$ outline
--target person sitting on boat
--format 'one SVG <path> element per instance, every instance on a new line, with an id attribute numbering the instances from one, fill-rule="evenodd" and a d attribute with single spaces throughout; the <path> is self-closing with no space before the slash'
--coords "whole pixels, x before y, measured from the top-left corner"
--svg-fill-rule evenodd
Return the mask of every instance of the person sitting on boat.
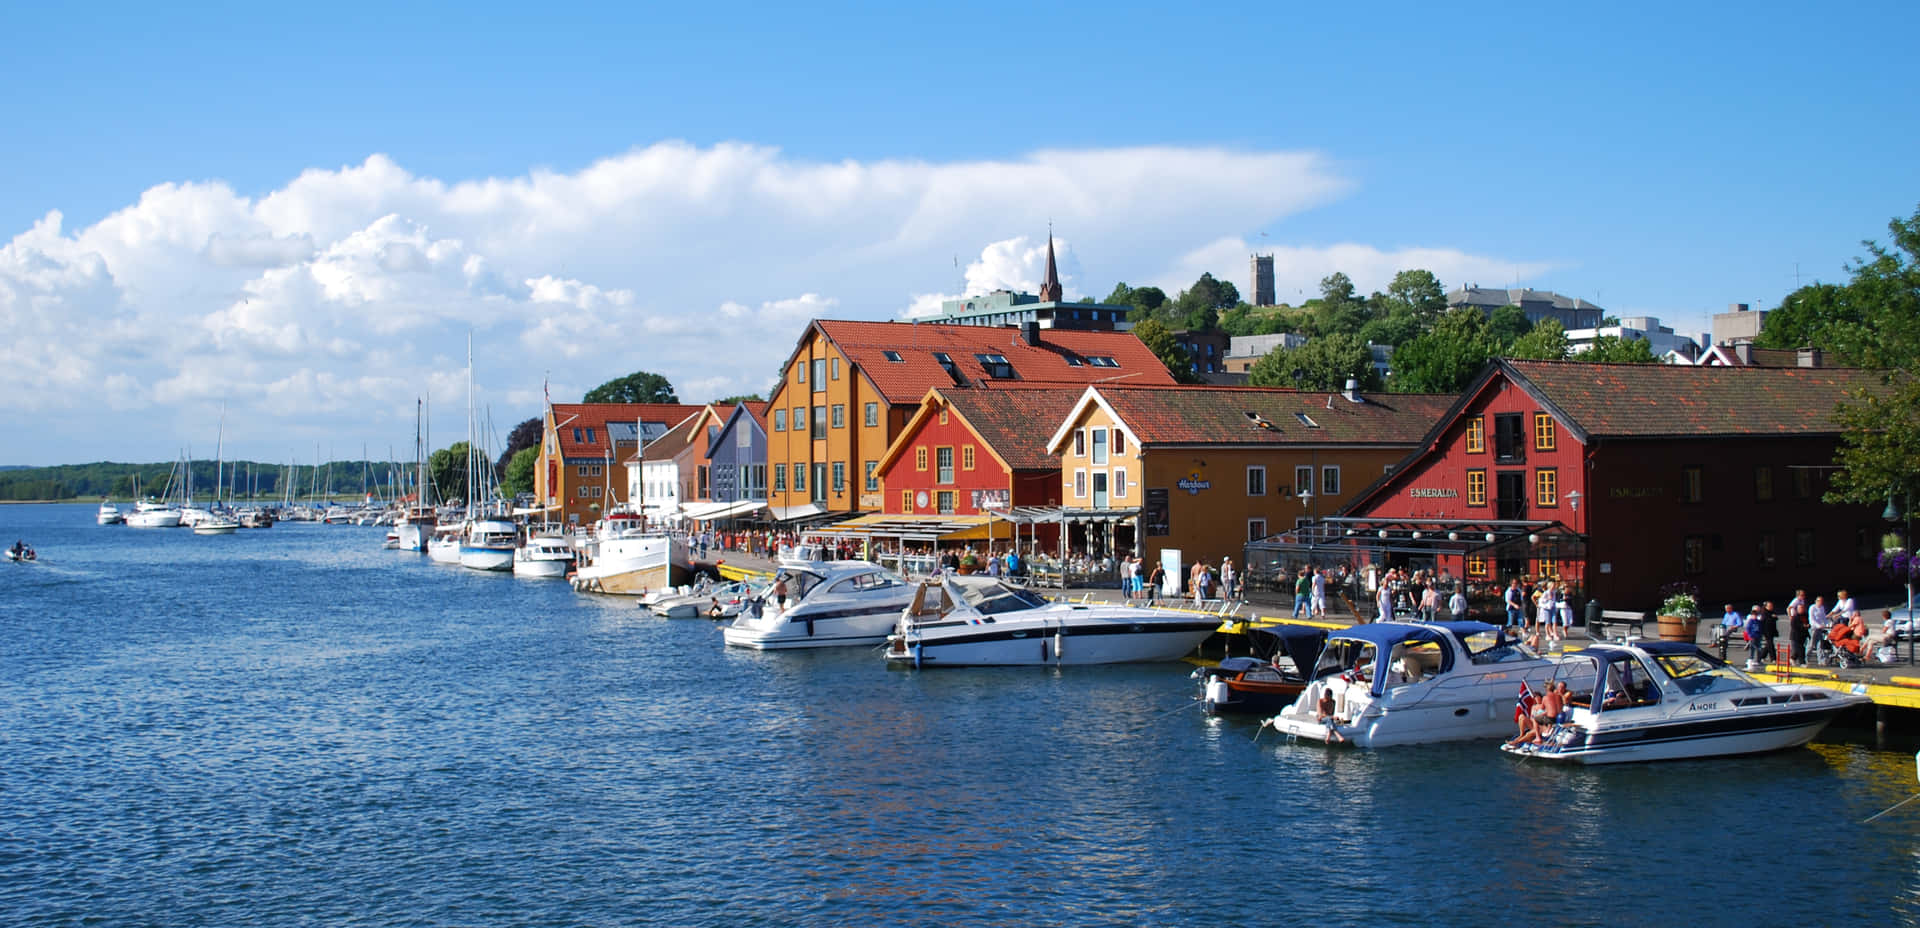
<path id="1" fill-rule="evenodd" d="M 1330 689 L 1323 689 L 1316 705 L 1316 720 L 1327 728 L 1329 743 L 1347 741 L 1338 730 L 1338 726 L 1343 723 L 1336 715 L 1336 701 Z"/>

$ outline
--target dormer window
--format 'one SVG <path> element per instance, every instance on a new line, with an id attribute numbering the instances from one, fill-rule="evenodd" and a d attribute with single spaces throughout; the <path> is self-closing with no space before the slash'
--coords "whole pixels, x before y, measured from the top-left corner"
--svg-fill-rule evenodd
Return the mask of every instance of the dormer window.
<path id="1" fill-rule="evenodd" d="M 982 353 L 974 355 L 990 378 L 999 379 L 1012 379 L 1014 375 L 1011 365 L 1003 355 Z"/>

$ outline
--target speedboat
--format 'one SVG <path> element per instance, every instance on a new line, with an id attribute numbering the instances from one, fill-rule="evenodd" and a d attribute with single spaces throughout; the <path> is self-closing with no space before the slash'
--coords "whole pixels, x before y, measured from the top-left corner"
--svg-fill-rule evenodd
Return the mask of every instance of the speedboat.
<path id="1" fill-rule="evenodd" d="M 1549 760 L 1594 764 L 1751 754 L 1803 746 L 1844 710 L 1871 702 L 1870 698 L 1802 684 L 1772 684 L 1760 681 L 1703 651 L 1692 642 L 1632 641 L 1592 645 L 1559 658 L 1562 677 L 1568 678 L 1573 698 L 1561 722 L 1546 730 L 1539 741 L 1502 746 L 1507 753 Z"/>
<path id="2" fill-rule="evenodd" d="M 762 594 L 746 581 L 734 581 L 717 585 L 709 584 L 698 584 L 685 595 L 664 597 L 649 605 L 648 609 L 656 615 L 667 618 L 693 618 L 700 617 L 723 618 L 737 615 L 748 599 Z"/>
<path id="3" fill-rule="evenodd" d="M 1361 748 L 1459 740 L 1503 738 L 1514 731 L 1513 704 L 1522 681 L 1538 689 L 1555 672 L 1555 663 L 1539 656 L 1499 627 L 1479 622 L 1402 623 L 1381 621 L 1332 632 L 1300 696 L 1283 711 L 1262 723 L 1295 738 L 1329 742 L 1331 732 Z M 1322 696 L 1333 696 L 1333 718 L 1323 721 L 1317 712 Z"/>
<path id="4" fill-rule="evenodd" d="M 511 571 L 514 567 L 515 551 L 518 546 L 519 527 L 514 521 L 498 518 L 480 518 L 469 523 L 460 544 L 459 563 L 471 569 L 490 571 Z"/>
<path id="5" fill-rule="evenodd" d="M 12 562 L 19 563 L 31 562 L 37 560 L 37 555 L 33 547 L 17 542 L 14 546 L 7 548 L 5 552 L 7 559 Z"/>
<path id="6" fill-rule="evenodd" d="M 117 506 L 109 500 L 103 500 L 97 512 L 97 524 L 106 525 L 118 524 L 124 521 L 124 516 Z"/>
<path id="7" fill-rule="evenodd" d="M 870 645 L 883 643 L 899 617 L 915 596 L 915 588 L 891 571 L 871 562 L 854 560 L 785 564 L 775 576 L 775 589 L 784 581 L 786 589 L 784 607 L 776 596 L 757 611 L 749 608 L 722 631 L 727 645 L 765 650 Z"/>
<path id="8" fill-rule="evenodd" d="M 1202 709 L 1209 714 L 1255 714 L 1265 716 L 1279 712 L 1294 701 L 1305 688 L 1308 673 L 1315 665 L 1327 637 L 1327 630 L 1305 625 L 1282 624 L 1248 629 L 1248 638 L 1255 643 L 1257 656 L 1226 657 L 1215 666 L 1197 668 L 1190 676 L 1201 683 Z"/>
<path id="9" fill-rule="evenodd" d="M 565 538 L 549 535 L 539 535 L 530 538 L 514 552 L 512 569 L 515 577 L 538 578 L 564 578 L 575 562 L 575 552 Z"/>
<path id="10" fill-rule="evenodd" d="M 235 534 L 240 527 L 239 521 L 230 515 L 217 511 L 208 511 L 206 516 L 193 524 L 192 529 L 196 535 L 226 535 Z"/>
<path id="11" fill-rule="evenodd" d="M 1030 590 L 989 576 L 951 574 L 923 582 L 889 638 L 886 659 L 917 666 L 1073 665 L 1175 660 L 1190 652 L 1221 625 L 1219 616 L 1109 602 L 1051 602 Z"/>

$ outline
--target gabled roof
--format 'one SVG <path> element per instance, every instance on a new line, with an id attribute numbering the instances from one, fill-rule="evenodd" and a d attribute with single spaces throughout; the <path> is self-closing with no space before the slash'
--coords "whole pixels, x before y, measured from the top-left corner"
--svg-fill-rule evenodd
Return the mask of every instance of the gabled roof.
<path id="1" fill-rule="evenodd" d="M 1130 332 L 1041 329 L 1038 345 L 1027 345 L 1017 328 L 946 324 L 817 320 L 813 323 L 892 405 L 916 404 L 929 389 L 962 387 L 934 356 L 936 352 L 948 355 L 965 387 L 995 387 L 1010 384 L 1086 384 L 1106 381 L 1168 385 L 1176 383 L 1162 362 Z M 1004 356 L 1014 377 L 994 378 L 976 354 Z M 1095 358 L 1112 358 L 1112 365 L 1090 363 Z M 902 360 L 892 361 L 885 354 L 891 350 Z"/>
<path id="2" fill-rule="evenodd" d="M 1054 470 L 1060 462 L 1045 449 L 1046 427 L 1061 420 L 1083 391 L 1075 386 L 1036 386 L 1006 386 L 992 390 L 939 389 L 929 390 L 914 417 L 905 425 L 881 459 L 876 469 L 883 473 L 915 442 L 926 419 L 943 406 L 960 417 L 964 425 L 980 439 L 988 453 L 1012 470 Z"/>
<path id="3" fill-rule="evenodd" d="M 720 441 L 710 444 L 705 456 L 711 460 L 717 448 L 723 445 L 727 436 L 736 428 L 747 427 L 755 429 L 763 437 L 766 433 L 766 413 L 769 405 L 764 402 L 744 402 L 734 407 L 721 426 L 719 437 Z M 751 424 L 742 427 L 742 422 Z M 691 433 L 688 441 L 692 440 Z"/>
<path id="4" fill-rule="evenodd" d="M 669 431 L 640 449 L 639 453 L 626 459 L 623 463 L 632 463 L 637 459 L 653 461 L 677 458 L 699 439 L 703 427 L 710 422 L 717 426 L 723 424 L 733 413 L 736 406 L 709 404 L 705 406 L 693 407 L 694 412 L 674 424 Z"/>
<path id="5" fill-rule="evenodd" d="M 1592 437 L 1651 438 L 1674 437 L 1838 434 L 1840 429 L 1831 419 L 1832 410 L 1851 390 L 1880 390 L 1883 372 L 1838 368 L 1702 367 L 1655 364 L 1597 364 L 1568 361 L 1499 360 L 1468 393 L 1469 397 L 1488 379 L 1502 371 L 1546 407 L 1582 442 Z"/>
<path id="6" fill-rule="evenodd" d="M 704 407 L 696 404 L 675 404 L 557 403 L 551 405 L 552 419 L 557 428 L 561 458 L 603 457 L 619 443 L 633 444 L 631 434 L 615 442 L 609 442 L 609 423 L 616 423 L 629 433 L 637 422 L 653 426 L 669 426 L 681 422 Z M 573 429 L 595 428 L 597 441 L 591 444 L 573 439 Z"/>
<path id="7" fill-rule="evenodd" d="M 1103 405 L 1139 446 L 1196 444 L 1256 446 L 1337 445 L 1411 446 L 1420 440 L 1456 399 L 1454 394 L 1361 394 L 1361 402 L 1350 401 L 1339 393 L 1262 387 L 1198 386 L 1161 388 L 1105 384 L 1090 387 L 1047 443 L 1056 452 L 1072 432 L 1070 426 L 1091 405 Z"/>

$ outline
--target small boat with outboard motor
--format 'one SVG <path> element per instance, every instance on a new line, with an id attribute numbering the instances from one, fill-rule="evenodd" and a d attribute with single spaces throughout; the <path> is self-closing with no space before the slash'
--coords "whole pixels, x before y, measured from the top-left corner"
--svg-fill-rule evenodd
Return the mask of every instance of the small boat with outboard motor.
<path id="1" fill-rule="evenodd" d="M 1279 712 L 1292 703 L 1305 688 L 1310 670 L 1315 666 L 1328 634 L 1325 629 L 1307 625 L 1281 624 L 1272 626 L 1255 626 L 1247 629 L 1246 637 L 1253 644 L 1255 655 L 1225 657 L 1216 665 L 1197 668 L 1189 676 L 1200 683 L 1202 710 L 1209 714 L 1255 714 L 1265 716 Z"/>

